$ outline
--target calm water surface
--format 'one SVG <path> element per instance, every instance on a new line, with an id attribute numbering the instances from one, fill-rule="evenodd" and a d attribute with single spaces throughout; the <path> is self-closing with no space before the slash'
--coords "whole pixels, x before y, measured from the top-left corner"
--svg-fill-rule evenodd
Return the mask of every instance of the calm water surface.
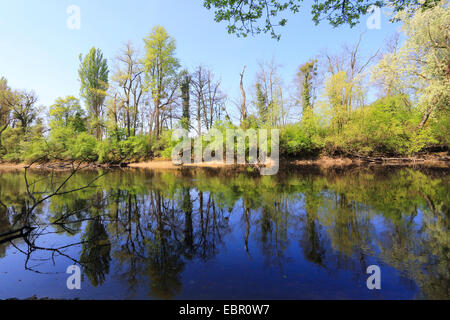
<path id="1" fill-rule="evenodd" d="M 12 240 L 0 236 L 0 299 L 38 297 L 96 299 L 450 299 L 450 284 L 449 179 L 448 170 L 372 169 L 322 170 L 312 168 L 293 171 L 286 170 L 274 177 L 264 177 L 250 173 L 235 173 L 211 170 L 191 171 L 114 171 L 99 179 L 90 188 L 48 199 L 27 215 L 33 202 L 27 190 L 23 172 L 0 173 L 0 234 L 29 225 L 35 228 L 29 235 Z M 38 200 L 52 192 L 68 174 L 30 173 L 28 177 L 30 193 Z M 66 286 L 66 268 L 74 263 L 82 267 L 82 289 L 70 291 Z M 371 265 L 381 266 L 382 290 L 371 291 L 366 288 L 367 268 Z M 62 191 L 86 187 L 100 172 L 84 172 L 72 177 Z"/>

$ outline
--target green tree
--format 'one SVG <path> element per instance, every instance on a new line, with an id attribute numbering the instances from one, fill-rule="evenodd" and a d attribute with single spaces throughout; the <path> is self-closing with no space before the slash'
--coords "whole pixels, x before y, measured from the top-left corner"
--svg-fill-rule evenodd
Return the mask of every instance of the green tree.
<path id="1" fill-rule="evenodd" d="M 135 50 L 129 41 L 125 46 L 125 47 L 117 58 L 117 68 L 112 77 L 112 81 L 115 85 L 114 96 L 114 101 L 110 101 L 108 106 L 110 119 L 113 114 L 111 107 L 118 107 L 115 117 L 112 118 L 114 124 L 117 124 L 116 117 L 122 118 L 125 126 L 127 139 L 128 138 L 135 135 L 138 124 L 139 106 L 144 93 L 143 74 L 143 66 L 138 56 L 137 50 Z"/>
<path id="2" fill-rule="evenodd" d="M 268 118 L 268 111 L 267 98 L 263 91 L 261 83 L 258 82 L 256 85 L 256 106 L 258 111 L 259 119 L 260 117 L 262 123 L 266 123 Z"/>
<path id="3" fill-rule="evenodd" d="M 180 65 L 178 60 L 175 56 L 176 45 L 175 41 L 162 26 L 156 26 L 148 36 L 144 39 L 146 51 L 146 55 L 144 63 L 145 76 L 147 90 L 151 92 L 154 105 L 154 130 L 157 140 L 161 132 L 161 110 L 165 107 L 169 105 L 176 91 L 174 84 L 177 75 L 177 71 Z M 164 98 L 167 101 L 163 102 Z"/>
<path id="4" fill-rule="evenodd" d="M 304 0 L 238 0 L 204 0 L 204 5 L 208 10 L 215 9 L 215 21 L 220 22 L 225 21 L 229 23 L 227 28 L 229 33 L 245 37 L 250 34 L 251 35 L 270 32 L 272 37 L 279 40 L 281 36 L 277 33 L 275 29 L 280 26 L 285 26 L 288 20 L 284 17 L 280 18 L 280 15 L 286 12 L 293 14 L 297 14 L 300 10 L 301 4 Z M 389 6 L 393 8 L 394 13 L 402 11 L 405 7 L 410 6 L 426 9 L 435 6 L 439 0 L 361 0 L 357 1 L 339 0 L 315 0 L 311 6 L 311 10 L 313 17 L 313 21 L 317 24 L 323 20 L 327 20 L 332 26 L 336 27 L 344 24 L 348 24 L 352 27 L 358 23 L 362 16 L 366 14 L 371 6 L 379 6 L 377 7 Z"/>
<path id="5" fill-rule="evenodd" d="M 301 100 L 302 107 L 304 114 L 307 109 L 313 109 L 313 95 L 314 85 L 313 81 L 317 75 L 317 60 L 313 60 L 304 64 L 300 67 L 297 76 L 300 84 Z"/>
<path id="6" fill-rule="evenodd" d="M 406 37 L 405 44 L 398 51 L 385 55 L 373 71 L 373 79 L 381 81 L 387 86 L 407 89 L 418 97 L 419 106 L 422 110 L 422 117 L 418 125 L 419 130 L 423 129 L 430 118 L 440 118 L 448 119 L 450 108 L 450 32 L 450 11 L 448 7 L 448 1 L 441 1 L 434 8 L 426 11 L 420 10 L 414 11 L 412 7 L 398 14 L 396 18 L 403 22 L 402 29 Z"/>
<path id="7" fill-rule="evenodd" d="M 107 91 L 109 86 L 108 81 L 109 70 L 108 69 L 107 60 L 103 56 L 102 50 L 93 47 L 88 54 L 84 58 L 80 53 L 80 67 L 78 72 L 81 83 L 81 96 L 84 98 L 89 111 L 90 123 L 91 131 L 96 134 L 97 139 L 102 139 L 102 123 L 103 107 Z"/>
<path id="8" fill-rule="evenodd" d="M 12 115 L 15 122 L 18 122 L 23 131 L 27 133 L 31 125 L 37 118 L 39 110 L 36 106 L 38 99 L 37 95 L 32 91 L 24 91 L 18 93 L 16 102 L 12 108 Z"/>
<path id="9" fill-rule="evenodd" d="M 11 112 L 12 108 L 15 104 L 17 99 L 16 95 L 9 87 L 7 81 L 3 76 L 0 79 L 0 153 L 3 149 L 2 142 L 2 133 L 7 129 L 10 124 L 12 119 Z"/>
<path id="10" fill-rule="evenodd" d="M 182 121 L 182 128 L 186 130 L 189 130 L 190 126 L 190 92 L 191 76 L 185 71 L 184 71 L 182 76 L 181 91 L 183 109 L 182 118 L 181 123 Z"/>
<path id="11" fill-rule="evenodd" d="M 328 99 L 329 104 L 331 108 L 332 125 L 337 128 L 339 133 L 348 119 L 351 111 L 351 104 L 348 102 L 352 100 L 353 88 L 353 83 L 347 79 L 346 73 L 344 71 L 340 71 L 326 80 L 325 85 L 325 94 Z"/>
<path id="12" fill-rule="evenodd" d="M 76 132 L 80 133 L 86 131 L 86 123 L 84 110 L 80 107 L 80 101 L 76 98 L 72 96 L 68 96 L 64 98 L 58 98 L 52 106 L 51 105 L 49 110 L 50 122 L 50 126 L 53 130 L 58 127 L 68 127 L 72 128 Z"/>

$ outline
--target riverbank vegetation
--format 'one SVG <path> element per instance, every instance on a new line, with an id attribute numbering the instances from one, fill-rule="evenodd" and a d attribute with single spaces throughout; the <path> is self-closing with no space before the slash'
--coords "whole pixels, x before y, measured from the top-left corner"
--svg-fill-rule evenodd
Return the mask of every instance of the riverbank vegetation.
<path id="1" fill-rule="evenodd" d="M 156 26 L 143 41 L 144 49 L 142 53 L 131 43 L 127 43 L 113 60 L 106 60 L 100 48 L 92 48 L 86 55 L 81 55 L 78 76 L 80 83 L 80 98 L 70 96 L 58 98 L 53 105 L 41 108 L 36 92 L 10 88 L 6 78 L 0 79 L 0 160 L 12 162 L 31 162 L 37 159 L 79 160 L 106 163 L 132 162 L 155 157 L 169 158 L 175 142 L 171 140 L 173 130 L 181 127 L 190 131 L 193 139 L 198 139 L 214 128 L 224 131 L 228 128 L 280 128 L 280 151 L 282 156 L 292 158 L 321 155 L 334 156 L 410 156 L 434 150 L 448 151 L 450 132 L 449 110 L 450 100 L 450 14 L 447 1 L 442 1 L 427 10 L 406 8 L 394 17 L 402 23 L 402 33 L 387 41 L 386 46 L 367 58 L 362 55 L 363 34 L 356 43 L 345 46 L 342 52 L 326 52 L 302 62 L 292 86 L 286 85 L 292 79 L 281 79 L 276 62 L 262 63 L 250 86 L 243 85 L 248 76 L 244 67 L 235 85 L 241 88 L 241 101 L 232 101 L 222 89 L 220 79 L 209 67 L 199 66 L 192 70 L 185 69 L 176 53 L 176 42 L 162 26 Z"/>

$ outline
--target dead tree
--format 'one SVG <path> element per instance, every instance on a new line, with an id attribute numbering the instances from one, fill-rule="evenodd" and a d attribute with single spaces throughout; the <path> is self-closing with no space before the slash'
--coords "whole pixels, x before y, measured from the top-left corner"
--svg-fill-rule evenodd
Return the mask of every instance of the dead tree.
<path id="1" fill-rule="evenodd" d="M 245 65 L 242 72 L 240 75 L 240 88 L 242 97 L 241 110 L 242 120 L 245 121 L 247 117 L 246 102 L 246 95 L 244 87 L 243 80 L 245 72 L 246 67 Z"/>

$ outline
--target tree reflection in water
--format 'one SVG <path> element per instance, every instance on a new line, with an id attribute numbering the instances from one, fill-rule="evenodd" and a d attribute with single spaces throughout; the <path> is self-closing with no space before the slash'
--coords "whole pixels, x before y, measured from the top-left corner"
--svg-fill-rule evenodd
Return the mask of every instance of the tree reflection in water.
<path id="1" fill-rule="evenodd" d="M 430 172 L 408 169 L 379 170 L 374 168 L 342 171 L 332 170 L 285 171 L 274 177 L 262 177 L 247 173 L 233 173 L 223 170 L 200 170 L 164 172 L 136 171 L 111 172 L 97 181 L 94 188 L 83 189 L 75 194 L 65 194 L 49 199 L 37 207 L 28 219 L 34 229 L 26 237 L 0 242 L 0 259 L 8 256 L 8 247 L 15 246 L 27 257 L 25 264 L 28 269 L 39 272 L 39 268 L 30 267 L 33 251 L 47 251 L 47 263 L 52 263 L 57 255 L 82 266 L 84 275 L 94 287 L 100 287 L 113 278 L 125 284 L 129 299 L 139 297 L 139 286 L 148 283 L 147 295 L 160 299 L 176 299 L 183 291 L 185 283 L 182 275 L 190 264 L 213 261 L 227 249 L 227 238 L 238 233 L 250 262 L 260 255 L 265 266 L 283 273 L 284 268 L 294 262 L 288 251 L 292 246 L 299 246 L 297 252 L 305 261 L 335 276 L 342 271 L 351 272 L 357 282 L 367 278 L 366 270 L 369 265 L 375 263 L 395 268 L 409 285 L 418 287 L 418 298 L 449 299 L 450 268 L 449 205 L 449 179 L 446 171 Z M 0 235 L 25 224 L 21 220 L 29 202 L 22 175 L 8 173 L 0 175 Z M 75 189 L 87 184 L 99 175 L 95 172 L 83 172 L 72 177 L 65 188 Z M 62 235 L 78 240 L 49 248 L 39 245 L 40 239 L 50 235 Z M 35 173 L 32 177 L 33 181 L 39 181 L 43 174 Z M 43 182 L 35 184 L 37 189 L 46 187 Z"/>

